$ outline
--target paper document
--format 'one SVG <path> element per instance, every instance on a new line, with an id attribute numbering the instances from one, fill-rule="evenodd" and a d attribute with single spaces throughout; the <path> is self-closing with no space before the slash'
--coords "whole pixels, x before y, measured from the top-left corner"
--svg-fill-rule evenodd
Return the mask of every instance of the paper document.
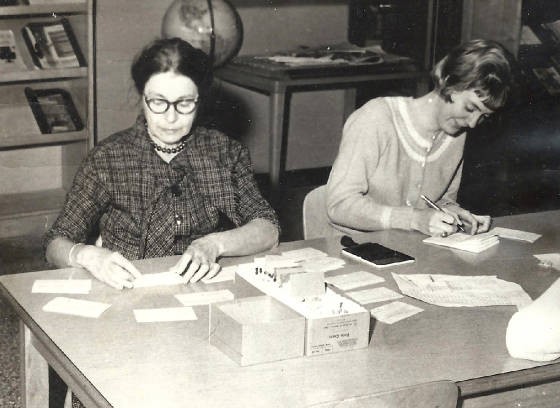
<path id="1" fill-rule="evenodd" d="M 444 238 L 445 237 L 430 237 L 423 240 L 424 243 L 432 244 L 477 253 L 481 252 L 499 243 L 498 237 L 494 234 L 489 232 L 475 235 L 471 235 L 463 233 L 456 233 Z"/>
<path id="2" fill-rule="evenodd" d="M 151 322 L 165 322 L 180 321 L 197 320 L 197 317 L 192 307 L 171 307 L 169 308 L 138 309 L 133 310 L 136 321 L 140 323 Z"/>
<path id="3" fill-rule="evenodd" d="M 379 283 L 384 282 L 385 279 L 375 274 L 364 271 L 358 271 L 350 273 L 334 276 L 329 276 L 325 278 L 326 282 L 335 286 L 340 289 L 345 291 L 354 289 L 360 287 L 371 285 Z"/>
<path id="4" fill-rule="evenodd" d="M 489 231 L 489 232 L 493 234 L 497 235 L 502 238 L 525 241 L 533 243 L 542 236 L 539 234 L 528 232 L 513 229 L 498 227 L 496 227 Z"/>
<path id="5" fill-rule="evenodd" d="M 282 252 L 282 256 L 285 258 L 290 259 L 296 262 L 300 262 L 306 260 L 321 257 L 325 257 L 329 255 L 322 251 L 309 247 L 304 248 Z"/>
<path id="6" fill-rule="evenodd" d="M 209 278 L 205 277 L 200 280 L 206 284 L 216 283 L 228 281 L 235 280 L 235 274 L 237 270 L 237 265 L 232 265 L 234 266 L 222 267 L 216 276 Z"/>
<path id="7" fill-rule="evenodd" d="M 160 286 L 176 285 L 181 284 L 185 284 L 184 278 L 180 275 L 174 272 L 162 272 L 158 273 L 154 273 L 144 274 L 138 278 L 134 279 L 134 288 L 138 288 Z"/>
<path id="8" fill-rule="evenodd" d="M 232 300 L 234 299 L 234 295 L 231 291 L 227 290 L 217 290 L 219 291 L 198 292 L 182 294 L 176 294 L 175 296 L 184 306 L 207 305 L 213 303 L 215 303 Z"/>
<path id="9" fill-rule="evenodd" d="M 299 263 L 302 268 L 305 272 L 325 272 L 334 270 L 342 268 L 345 264 L 344 260 L 338 258 L 326 256 L 321 256 L 302 261 Z"/>
<path id="10" fill-rule="evenodd" d="M 72 315 L 94 318 L 98 318 L 103 312 L 112 305 L 99 302 L 62 297 L 56 297 L 43 306 L 43 310 L 47 312 L 51 312 Z"/>
<path id="11" fill-rule="evenodd" d="M 549 253 L 545 254 L 535 254 L 534 257 L 535 257 L 540 261 L 540 265 L 546 267 L 551 267 L 560 270 L 560 253 Z"/>
<path id="12" fill-rule="evenodd" d="M 393 277 L 402 293 L 431 304 L 448 307 L 470 307 L 500 305 L 515 305 L 519 307 L 529 304 L 532 300 L 519 284 L 499 279 L 495 276 L 461 276 L 437 274 L 398 274 L 392 273 Z"/>
<path id="13" fill-rule="evenodd" d="M 399 301 L 395 301 L 378 307 L 370 310 L 371 315 L 376 319 L 384 323 L 388 324 L 392 324 L 396 322 L 412 316 L 423 311 L 423 309 L 415 306 L 404 303 Z"/>
<path id="14" fill-rule="evenodd" d="M 32 293 L 47 293 L 51 294 L 55 293 L 74 294 L 87 294 L 90 292 L 92 283 L 91 279 L 59 279 L 57 280 L 36 280 L 33 284 L 32 289 Z"/>
<path id="15" fill-rule="evenodd" d="M 374 288 L 348 292 L 347 295 L 351 297 L 354 300 L 363 305 L 366 304 L 398 299 L 403 297 L 401 294 L 394 291 L 385 287 L 377 287 L 379 288 Z"/>

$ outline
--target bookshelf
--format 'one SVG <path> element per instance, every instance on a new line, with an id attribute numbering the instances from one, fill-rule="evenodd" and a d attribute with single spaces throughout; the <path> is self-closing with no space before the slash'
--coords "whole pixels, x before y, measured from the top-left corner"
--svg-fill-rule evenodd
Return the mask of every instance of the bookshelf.
<path id="1" fill-rule="evenodd" d="M 483 38 L 493 39 L 501 42 L 517 57 L 526 83 L 528 100 L 532 103 L 556 103 L 560 98 L 560 2 L 547 0 L 488 0 L 483 2 L 475 0 L 463 0 L 463 11 L 462 39 Z"/>
<path id="2" fill-rule="evenodd" d="M 0 238 L 33 234 L 42 234 L 54 220 L 64 201 L 65 194 L 79 165 L 93 144 L 93 116 L 94 110 L 93 79 L 93 20 L 94 0 L 48 0 L 35 5 L 33 1 L 19 0 L 18 5 L 0 6 L 0 30 L 13 32 L 18 66 L 0 64 Z M 31 53 L 23 38 L 22 28 L 31 23 L 51 24 L 66 18 L 70 24 L 79 48 L 85 59 L 83 66 L 42 69 L 35 66 Z M 68 91 L 84 125 L 83 129 L 76 131 L 61 131 L 45 134 L 40 131 L 24 91 L 27 87 L 37 90 L 60 88 Z"/>

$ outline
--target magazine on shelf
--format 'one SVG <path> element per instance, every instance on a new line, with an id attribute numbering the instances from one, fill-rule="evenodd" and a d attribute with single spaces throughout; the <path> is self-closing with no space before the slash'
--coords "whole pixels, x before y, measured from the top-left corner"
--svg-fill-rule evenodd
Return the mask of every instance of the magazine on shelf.
<path id="1" fill-rule="evenodd" d="M 560 75 L 558 71 L 552 66 L 548 67 L 532 68 L 534 74 L 540 82 L 550 95 L 560 95 Z"/>
<path id="2" fill-rule="evenodd" d="M 14 34 L 12 30 L 0 30 L 0 73 L 23 71 L 28 70 L 22 60 L 20 52 L 16 45 Z"/>
<path id="3" fill-rule="evenodd" d="M 31 55 L 33 61 L 36 66 L 41 69 L 78 67 L 86 65 L 84 57 L 81 51 L 70 24 L 67 19 L 63 18 L 54 22 L 31 22 L 22 28 L 23 37 Z"/>
<path id="4" fill-rule="evenodd" d="M 36 121 L 42 133 L 46 134 L 76 131 L 83 129 L 84 125 L 72 100 L 70 93 L 63 89 L 58 88 L 44 89 L 33 89 L 26 86 L 25 94 Z"/>

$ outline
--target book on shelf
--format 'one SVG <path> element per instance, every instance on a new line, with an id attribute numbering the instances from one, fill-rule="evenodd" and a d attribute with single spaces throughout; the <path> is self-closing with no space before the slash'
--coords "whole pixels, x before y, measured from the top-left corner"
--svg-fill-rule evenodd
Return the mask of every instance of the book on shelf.
<path id="1" fill-rule="evenodd" d="M 11 6 L 18 5 L 20 4 L 19 0 L 0 0 L 0 7 L 5 6 Z"/>
<path id="2" fill-rule="evenodd" d="M 57 68 L 65 68 L 86 66 L 86 63 L 69 21 L 65 17 L 53 22 L 30 22 L 22 28 L 23 37 L 28 48 L 35 66 L 42 69 Z"/>
<path id="3" fill-rule="evenodd" d="M 547 67 L 540 67 L 532 69 L 533 73 L 549 94 L 553 96 L 560 95 L 560 75 L 557 69 L 552 66 Z"/>
<path id="4" fill-rule="evenodd" d="M 85 0 L 24 0 L 30 5 L 37 5 L 48 4 L 73 3 L 85 3 Z"/>
<path id="5" fill-rule="evenodd" d="M 27 70 L 15 41 L 14 31 L 7 29 L 9 30 L 0 30 L 0 73 L 23 71 Z"/>
<path id="6" fill-rule="evenodd" d="M 541 23 L 541 27 L 547 32 L 550 38 L 554 43 L 556 45 L 560 45 L 560 20 L 556 20 L 551 22 Z"/>
<path id="7" fill-rule="evenodd" d="M 25 94 L 41 133 L 48 134 L 74 131 L 78 131 L 84 128 L 83 123 L 77 110 L 70 94 L 67 90 L 59 88 L 41 89 L 33 89 L 26 86 Z"/>

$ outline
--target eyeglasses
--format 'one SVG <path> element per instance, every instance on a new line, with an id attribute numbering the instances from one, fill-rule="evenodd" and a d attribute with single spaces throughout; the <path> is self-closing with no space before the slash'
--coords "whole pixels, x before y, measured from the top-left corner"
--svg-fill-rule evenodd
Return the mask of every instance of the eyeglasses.
<path id="1" fill-rule="evenodd" d="M 177 113 L 182 114 L 188 114 L 192 113 L 195 109 L 199 101 L 198 97 L 191 99 L 180 99 L 174 102 L 171 102 L 165 99 L 159 98 L 149 98 L 144 95 L 144 100 L 146 104 L 151 111 L 156 114 L 162 114 L 168 111 L 169 107 L 172 105 Z"/>

